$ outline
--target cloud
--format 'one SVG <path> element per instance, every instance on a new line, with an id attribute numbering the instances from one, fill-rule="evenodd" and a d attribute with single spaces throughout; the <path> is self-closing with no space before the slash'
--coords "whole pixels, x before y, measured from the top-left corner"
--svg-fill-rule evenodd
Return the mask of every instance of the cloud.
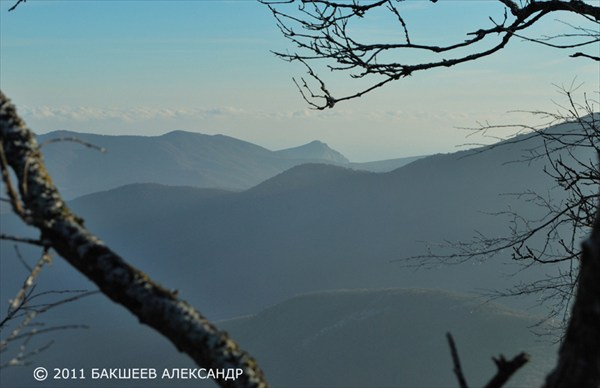
<path id="1" fill-rule="evenodd" d="M 79 123 L 103 122 L 107 121 L 131 124 L 139 122 L 191 120 L 204 121 L 228 120 L 285 121 L 292 120 L 296 121 L 311 120 L 325 121 L 340 120 L 352 120 L 356 118 L 366 118 L 370 115 L 364 112 L 360 114 L 355 111 L 342 109 L 323 111 L 318 111 L 310 109 L 292 110 L 288 111 L 280 110 L 267 111 L 263 110 L 250 110 L 238 107 L 228 106 L 192 108 L 152 107 L 140 107 L 122 108 L 81 106 L 77 107 L 71 106 L 54 107 L 50 106 L 40 106 L 36 107 L 23 106 L 19 109 L 25 119 L 58 123 L 74 122 Z"/>
<path id="2" fill-rule="evenodd" d="M 230 106 L 189 108 L 157 107 L 136 107 L 124 108 L 81 106 L 77 107 L 69 106 L 56 107 L 46 106 L 31 107 L 23 106 L 19 111 L 26 119 L 45 120 L 64 122 L 120 121 L 124 123 L 133 123 L 141 121 L 160 120 L 214 120 L 241 119 L 281 121 L 293 120 L 336 121 L 372 121 L 376 122 L 437 121 L 456 121 L 496 116 L 496 113 L 472 109 L 468 112 L 452 109 L 412 109 L 408 107 L 400 109 L 373 108 L 353 109 L 339 109 L 320 111 L 311 109 L 289 110 L 253 110 Z"/>
<path id="3" fill-rule="evenodd" d="M 145 107 L 123 108 L 92 107 L 88 106 L 74 107 L 70 106 L 56 107 L 43 106 L 39 107 L 24 107 L 20 109 L 24 117 L 39 120 L 73 121 L 82 122 L 115 120 L 130 123 L 141 121 L 167 119 L 167 120 L 188 119 L 200 119 L 231 118 L 248 115 L 250 113 L 240 108 L 230 107 L 198 108 L 161 108 Z"/>

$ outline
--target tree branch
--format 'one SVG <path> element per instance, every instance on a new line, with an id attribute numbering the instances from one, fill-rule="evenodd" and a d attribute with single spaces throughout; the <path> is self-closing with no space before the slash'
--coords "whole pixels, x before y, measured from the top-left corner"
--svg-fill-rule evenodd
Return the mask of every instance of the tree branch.
<path id="1" fill-rule="evenodd" d="M 461 367 L 460 361 L 456 347 L 453 337 L 450 332 L 447 332 L 446 335 L 449 345 L 453 362 L 454 368 L 453 370 L 457 377 L 459 384 L 459 388 L 468 388 L 468 386 Z"/>
<path id="2" fill-rule="evenodd" d="M 508 362 L 502 354 L 497 358 L 492 358 L 498 369 L 496 375 L 486 384 L 484 388 L 502 388 L 514 373 L 529 361 L 529 356 L 525 353 L 521 353 Z M 454 368 L 453 370 L 457 377 L 460 388 L 468 388 L 466 380 L 461 367 L 460 361 L 454 340 L 452 335 L 448 332 L 446 335 L 451 352 Z"/>
<path id="3" fill-rule="evenodd" d="M 0 233 L 0 240 L 13 241 L 37 246 L 44 247 L 48 246 L 48 244 L 42 240 L 29 238 L 19 237 L 2 233 Z"/>
<path id="4" fill-rule="evenodd" d="M 577 292 L 570 319 L 564 339 L 559 351 L 559 359 L 555 369 L 548 375 L 544 388 L 564 387 L 597 388 L 600 384 L 600 280 L 600 229 L 600 212 L 597 212 L 594 226 L 591 235 L 582 245 L 582 251 Z"/>
<path id="5" fill-rule="evenodd" d="M 580 30 L 580 34 L 565 34 L 556 36 L 579 41 L 562 45 L 549 43 L 542 39 L 529 38 L 517 33 L 528 29 L 550 13 L 561 12 L 575 13 L 595 25 L 600 21 L 600 6 L 591 5 L 579 0 L 545 0 L 532 1 L 496 0 L 504 6 L 504 16 L 501 22 L 492 21 L 492 26 L 467 33 L 467 38 L 447 45 L 420 44 L 410 35 L 407 20 L 401 12 L 397 2 L 391 0 L 367 2 L 336 0 L 302 0 L 285 2 L 264 0 L 258 0 L 269 7 L 281 32 L 296 48 L 296 52 L 274 52 L 279 57 L 287 61 L 301 61 L 308 66 L 311 76 L 323 91 L 325 83 L 306 61 L 324 60 L 330 70 L 348 72 L 351 78 L 362 78 L 368 76 L 381 77 L 371 82 L 371 86 L 342 97 L 335 97 L 328 91 L 314 95 L 308 86 L 301 88 L 304 100 L 310 95 L 314 101 L 307 101 L 313 108 L 322 109 L 333 108 L 337 102 L 357 98 L 392 81 L 412 75 L 416 72 L 442 67 L 450 67 L 489 56 L 503 49 L 512 38 L 517 37 L 560 49 L 580 47 L 594 47 L 600 37 L 597 28 Z M 368 13 L 377 9 L 384 10 L 392 17 L 404 37 L 401 41 L 362 43 L 354 36 L 359 29 L 354 29 L 352 24 L 366 18 Z M 409 62 L 410 52 L 429 52 L 433 58 L 428 58 L 416 63 Z M 573 55 L 594 59 L 593 55 L 577 53 Z M 444 53 L 453 54 L 450 58 L 440 57 Z M 297 3 L 297 9 L 289 8 Z"/>
<path id="6" fill-rule="evenodd" d="M 594 56 L 579 52 L 577 52 L 569 56 L 572 57 L 583 57 L 597 61 L 600 61 L 600 56 Z"/>
<path id="7" fill-rule="evenodd" d="M 221 380 L 217 382 L 223 386 L 263 387 L 267 384 L 262 372 L 253 358 L 245 352 L 223 332 L 219 330 L 190 305 L 153 281 L 144 273 L 128 264 L 82 225 L 82 221 L 70 211 L 60 196 L 45 168 L 34 136 L 18 115 L 12 103 L 0 92 L 0 142 L 3 146 L 6 159 L 19 181 L 20 198 L 32 217 L 24 220 L 41 231 L 42 239 L 49 242 L 56 251 L 83 274 L 95 283 L 106 296 L 125 307 L 143 323 L 149 325 L 167 338 L 181 351 L 185 352 L 200 366 L 207 368 L 241 368 L 244 373 L 235 381 Z"/>
<path id="8" fill-rule="evenodd" d="M 486 384 L 484 388 L 500 388 L 504 386 L 513 375 L 517 371 L 524 365 L 529 361 L 529 355 L 525 353 L 521 353 L 508 362 L 503 355 L 500 355 L 499 358 L 492 358 L 497 367 L 497 372 L 495 376 Z"/>
<path id="9" fill-rule="evenodd" d="M 18 5 L 23 2 L 24 3 L 28 0 L 17 0 L 15 4 L 10 8 L 8 10 L 9 12 L 12 11 L 17 8 Z"/>

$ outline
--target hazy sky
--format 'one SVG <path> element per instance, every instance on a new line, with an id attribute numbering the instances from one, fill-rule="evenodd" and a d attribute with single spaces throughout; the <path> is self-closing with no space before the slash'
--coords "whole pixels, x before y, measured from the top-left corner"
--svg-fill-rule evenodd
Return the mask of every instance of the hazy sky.
<path id="1" fill-rule="evenodd" d="M 109 1 L 28 1 L 9 14 L 13 0 L 0 0 L 1 88 L 17 105 L 30 127 L 40 133 L 61 129 L 108 134 L 157 135 L 176 129 L 212 134 L 221 133 L 253 142 L 271 149 L 291 147 L 316 139 L 324 141 L 354 161 L 362 161 L 452 151 L 460 144 L 484 141 L 479 137 L 464 138 L 468 132 L 455 127 L 475 127 L 480 120 L 500 124 L 522 120 L 528 116 L 506 113 L 512 110 L 556 110 L 553 101 L 562 102 L 555 85 L 583 83 L 582 92 L 597 93 L 600 83 L 598 64 L 581 58 L 568 58 L 569 53 L 516 40 L 500 53 L 486 59 L 454 68 L 416 74 L 355 101 L 344 103 L 326 112 L 310 111 L 292 83 L 292 77 L 304 75 L 303 67 L 278 60 L 269 50 L 294 49 L 281 37 L 269 9 L 253 0 L 229 1 Z M 414 30 L 413 39 L 431 43 L 442 37 L 464 38 L 464 32 L 490 26 L 489 16 L 502 18 L 496 1 L 441 1 L 435 4 L 422 0 L 406 1 L 407 22 Z M 362 27 L 363 36 L 373 39 L 389 37 L 398 32 L 382 18 Z M 567 15 L 553 15 L 535 32 L 549 35 L 565 25 L 553 21 L 560 16 L 564 20 L 578 22 Z M 346 78 L 334 75 L 331 86 L 333 92 L 351 91 L 354 85 Z"/>

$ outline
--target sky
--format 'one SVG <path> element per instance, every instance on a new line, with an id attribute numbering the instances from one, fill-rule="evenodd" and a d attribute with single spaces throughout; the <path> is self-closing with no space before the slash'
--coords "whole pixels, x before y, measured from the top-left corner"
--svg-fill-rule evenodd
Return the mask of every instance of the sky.
<path id="1" fill-rule="evenodd" d="M 68 1 L 30 0 L 9 13 L 14 0 L 0 0 L 0 86 L 32 129 L 39 134 L 60 129 L 114 135 L 123 134 L 158 135 L 174 130 L 233 136 L 275 150 L 299 145 L 317 139 L 325 142 L 353 161 L 360 162 L 459 150 L 472 143 L 487 143 L 494 141 L 463 129 L 477 127 L 479 122 L 498 124 L 536 121 L 530 114 L 513 111 L 558 110 L 557 105 L 566 103 L 557 87 L 582 84 L 575 96 L 581 99 L 585 92 L 597 100 L 600 81 L 599 64 L 580 58 L 568 58 L 568 52 L 516 40 L 505 49 L 490 57 L 453 68 L 417 73 L 356 100 L 343 103 L 328 111 L 314 111 L 303 101 L 291 78 L 305 75 L 304 67 L 279 60 L 271 51 L 293 50 L 291 43 L 283 39 L 269 10 L 254 0 L 120 1 L 102 0 Z M 490 26 L 489 16 L 502 19 L 497 0 L 446 0 L 435 4 L 422 0 L 410 0 L 402 4 L 414 40 L 430 43 L 452 38 L 463 39 L 465 32 Z M 392 39 L 398 35 L 397 26 L 380 14 L 355 27 L 366 40 Z M 333 93 L 339 95 L 357 89 L 360 84 L 342 75 L 323 72 Z M 556 18 L 572 23 L 581 22 L 570 15 L 555 15 L 540 25 L 534 33 L 542 35 L 564 30 L 565 24 L 555 22 Z"/>

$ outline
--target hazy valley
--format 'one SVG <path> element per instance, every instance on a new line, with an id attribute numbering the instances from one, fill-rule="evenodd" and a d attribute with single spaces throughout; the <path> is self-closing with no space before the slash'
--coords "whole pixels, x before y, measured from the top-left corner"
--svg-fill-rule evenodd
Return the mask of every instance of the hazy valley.
<path id="1" fill-rule="evenodd" d="M 276 386 L 378 386 L 391 385 L 436 386 L 454 385 L 452 366 L 444 332 L 454 332 L 469 380 L 479 385 L 493 374 L 492 357 L 502 352 L 511 357 L 522 350 L 530 352 L 535 360 L 515 377 L 519 385 L 537 385 L 554 358 L 554 347 L 547 339 L 534 336 L 530 330 L 546 310 L 521 310 L 536 304 L 534 299 L 501 299 L 509 308 L 489 302 L 480 293 L 542 278 L 547 274 L 534 267 L 520 271 L 506 252 L 489 261 L 470 261 L 457 265 L 431 265 L 429 269 L 414 269 L 406 258 L 425 253 L 428 246 L 451 241 L 470 241 L 476 232 L 497 236 L 509 234 L 506 218 L 489 214 L 509 209 L 532 219 L 542 212 L 514 194 L 532 190 L 560 201 L 565 193 L 543 172 L 544 158 L 522 162 L 529 150 L 541 147 L 540 138 L 525 136 L 497 147 L 376 163 L 353 165 L 344 156 L 318 141 L 290 150 L 272 151 L 232 138 L 175 132 L 154 138 L 120 137 L 59 133 L 39 137 L 42 142 L 53 136 L 75 136 L 108 149 L 106 155 L 66 141 L 44 146 L 50 172 L 68 196 L 88 192 L 68 203 L 85 220 L 86 226 L 130 262 L 167 287 L 173 289 L 238 339 L 244 348 L 257 357 Z M 192 366 L 171 345 L 98 294 L 60 308 L 44 317 L 49 322 L 87 324 L 91 329 L 56 333 L 54 346 L 35 360 L 52 367 L 57 359 L 74 367 L 105 366 Z M 95 288 L 57 257 L 40 279 L 39 290 Z M 20 286 L 25 271 L 17 260 L 1 260 L 2 295 L 9 295 Z M 29 233 L 4 210 L 1 228 L 17 235 Z M 2 377 L 13 383 L 29 372 L 14 368 Z M 12 244 L 2 242 L 2 257 L 15 256 Z M 26 248 L 22 251 L 30 258 L 36 252 Z M 6 297 L 0 307 L 6 309 Z"/>

